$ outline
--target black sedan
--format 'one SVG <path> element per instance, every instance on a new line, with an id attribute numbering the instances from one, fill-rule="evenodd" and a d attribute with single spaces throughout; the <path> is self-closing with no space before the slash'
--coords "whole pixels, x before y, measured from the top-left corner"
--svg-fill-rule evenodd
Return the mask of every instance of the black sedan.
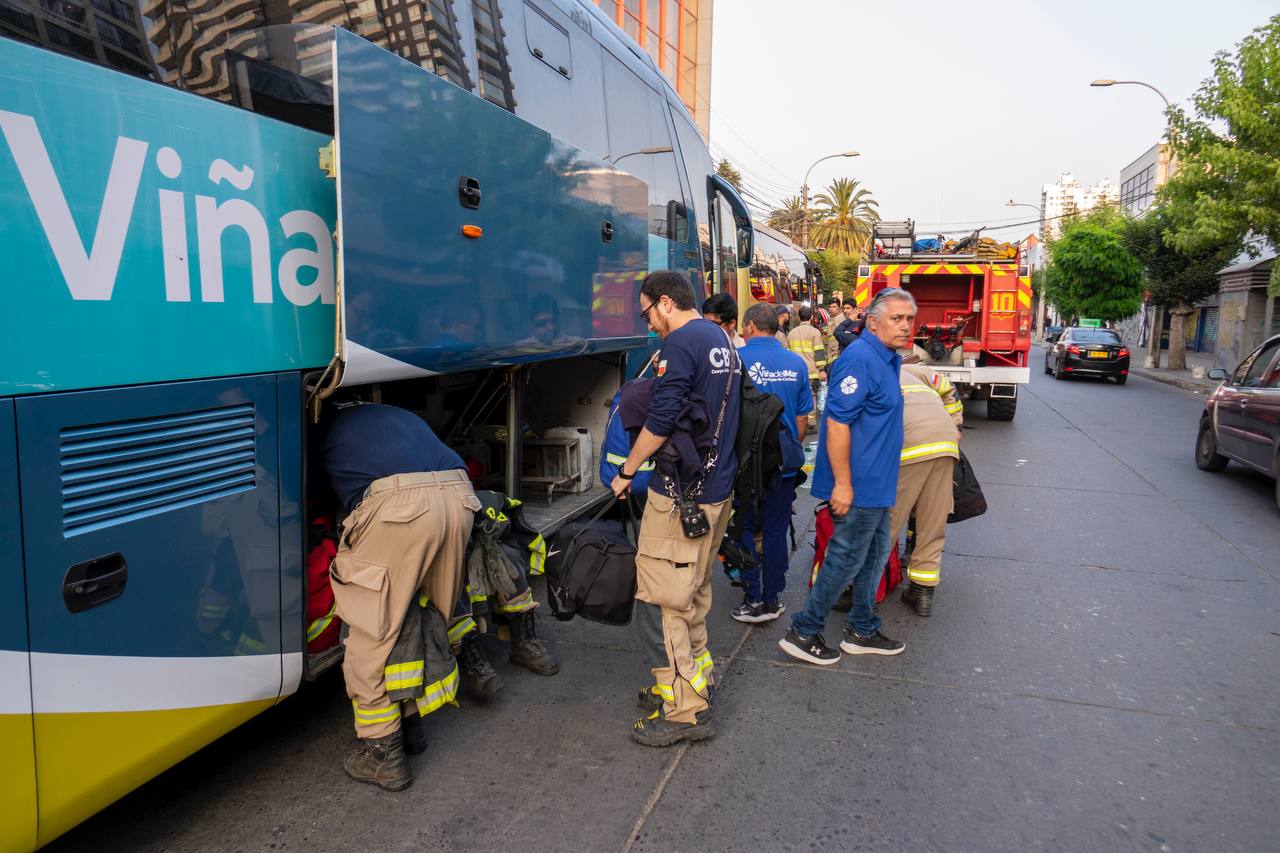
<path id="1" fill-rule="evenodd" d="M 1044 371 L 1060 380 L 1079 375 L 1115 378 L 1116 384 L 1125 384 L 1129 371 L 1130 351 L 1115 332 L 1109 329 L 1081 327 L 1066 327 L 1046 353 Z"/>

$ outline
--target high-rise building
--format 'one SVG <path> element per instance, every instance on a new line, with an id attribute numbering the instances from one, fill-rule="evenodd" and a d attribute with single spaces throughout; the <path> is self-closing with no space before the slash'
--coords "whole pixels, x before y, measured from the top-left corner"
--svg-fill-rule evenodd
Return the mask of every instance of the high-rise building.
<path id="1" fill-rule="evenodd" d="M 1156 191 L 1174 174 L 1176 168 L 1169 146 L 1163 142 L 1159 142 L 1127 166 L 1121 172 L 1120 203 L 1130 214 L 1139 215 L 1154 204 Z"/>
<path id="2" fill-rule="evenodd" d="M 1061 234 L 1065 221 L 1076 215 L 1080 215 L 1100 205 L 1115 204 L 1119 199 L 1119 193 L 1108 177 L 1104 178 L 1087 187 L 1079 182 L 1072 173 L 1062 173 L 1058 183 L 1043 185 L 1040 212 L 1045 239 L 1053 239 Z"/>
<path id="3" fill-rule="evenodd" d="M 650 54 L 662 73 L 669 80 L 692 115 L 704 138 L 709 137 L 710 121 L 711 50 L 713 0 L 593 0 L 629 36 Z"/>

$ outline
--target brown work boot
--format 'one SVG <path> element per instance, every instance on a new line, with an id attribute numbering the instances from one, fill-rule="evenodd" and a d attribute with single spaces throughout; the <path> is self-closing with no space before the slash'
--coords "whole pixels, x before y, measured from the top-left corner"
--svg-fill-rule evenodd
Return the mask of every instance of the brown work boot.
<path id="1" fill-rule="evenodd" d="M 510 661 L 525 667 L 536 674 L 550 676 L 559 672 L 560 666 L 554 657 L 536 635 L 535 624 L 535 615 L 532 610 L 514 615 L 510 623 L 511 640 Z"/>
<path id="2" fill-rule="evenodd" d="M 462 687 L 475 699 L 485 702 L 492 701 L 505 686 L 505 682 L 489 661 L 482 648 L 477 634 L 473 633 L 466 636 L 462 641 L 458 657 Z"/>
<path id="3" fill-rule="evenodd" d="M 902 598 L 914 611 L 919 617 L 931 617 L 934 591 L 934 587 L 924 586 L 911 582 L 903 594 Z"/>
<path id="4" fill-rule="evenodd" d="M 349 777 L 357 781 L 374 784 L 387 791 L 400 791 L 410 786 L 412 779 L 403 745 L 402 733 L 398 730 L 392 734 L 381 738 L 362 739 L 362 746 L 349 754 L 344 762 L 344 769 Z"/>

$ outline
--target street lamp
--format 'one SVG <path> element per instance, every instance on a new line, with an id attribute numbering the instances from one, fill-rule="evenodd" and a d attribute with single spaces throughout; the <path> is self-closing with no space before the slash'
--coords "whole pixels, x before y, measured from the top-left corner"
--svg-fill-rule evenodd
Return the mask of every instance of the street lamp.
<path id="1" fill-rule="evenodd" d="M 1090 87 L 1108 87 L 1116 85 L 1138 85 L 1143 86 L 1153 91 L 1162 98 L 1165 104 L 1166 111 L 1170 109 L 1171 105 L 1168 99 L 1159 89 L 1152 85 L 1141 81 L 1131 80 L 1122 80 L 1098 79 L 1091 82 Z"/>
<path id="2" fill-rule="evenodd" d="M 1143 362 L 1146 367 L 1159 367 L 1160 326 L 1162 325 L 1162 313 L 1160 305 L 1152 305 L 1152 315 L 1148 354 Z M 1168 99 L 1159 89 L 1152 85 L 1141 81 L 1125 80 L 1098 79 L 1091 82 L 1091 87 L 1107 87 L 1126 84 L 1143 86 L 1153 91 L 1161 98 L 1165 105 L 1166 127 L 1167 133 L 1169 116 L 1171 109 L 1171 105 Z"/>
<path id="3" fill-rule="evenodd" d="M 801 234 L 801 243 L 803 248 L 807 248 L 808 243 L 809 213 L 808 209 L 809 189 L 808 184 L 809 176 L 813 168 L 820 163 L 828 159 L 839 158 L 850 158 L 860 156 L 860 152 L 851 150 L 822 157 L 815 161 L 806 171 L 804 181 L 802 185 L 802 204 L 803 214 Z"/>
<path id="4" fill-rule="evenodd" d="M 1027 207 L 1037 210 L 1039 222 L 1039 227 L 1040 239 L 1044 241 L 1045 235 L 1045 224 L 1041 207 L 1030 203 L 1020 203 L 1011 199 L 1006 202 L 1006 207 Z M 1044 324 L 1043 317 L 1044 310 L 1042 305 L 1037 304 L 1034 318 L 1033 319 L 1033 333 L 1042 333 Z"/>

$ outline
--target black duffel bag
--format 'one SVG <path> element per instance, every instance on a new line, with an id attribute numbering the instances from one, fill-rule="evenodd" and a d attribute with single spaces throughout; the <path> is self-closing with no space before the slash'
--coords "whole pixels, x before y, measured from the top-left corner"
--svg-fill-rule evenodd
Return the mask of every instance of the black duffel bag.
<path id="1" fill-rule="evenodd" d="M 574 616 L 610 625 L 625 625 L 630 623 L 636 592 L 636 546 L 628 535 L 625 521 L 603 520 L 602 516 L 612 507 L 612 500 L 589 520 L 574 522 L 561 528 L 554 536 L 548 550 L 545 574 L 548 601 L 554 616 L 561 621 L 571 620 Z"/>
<path id="2" fill-rule="evenodd" d="M 947 520 L 948 524 L 962 521 L 982 515 L 987 511 L 987 505 L 981 487 L 971 466 L 962 450 L 953 467 L 953 488 L 954 508 Z"/>

